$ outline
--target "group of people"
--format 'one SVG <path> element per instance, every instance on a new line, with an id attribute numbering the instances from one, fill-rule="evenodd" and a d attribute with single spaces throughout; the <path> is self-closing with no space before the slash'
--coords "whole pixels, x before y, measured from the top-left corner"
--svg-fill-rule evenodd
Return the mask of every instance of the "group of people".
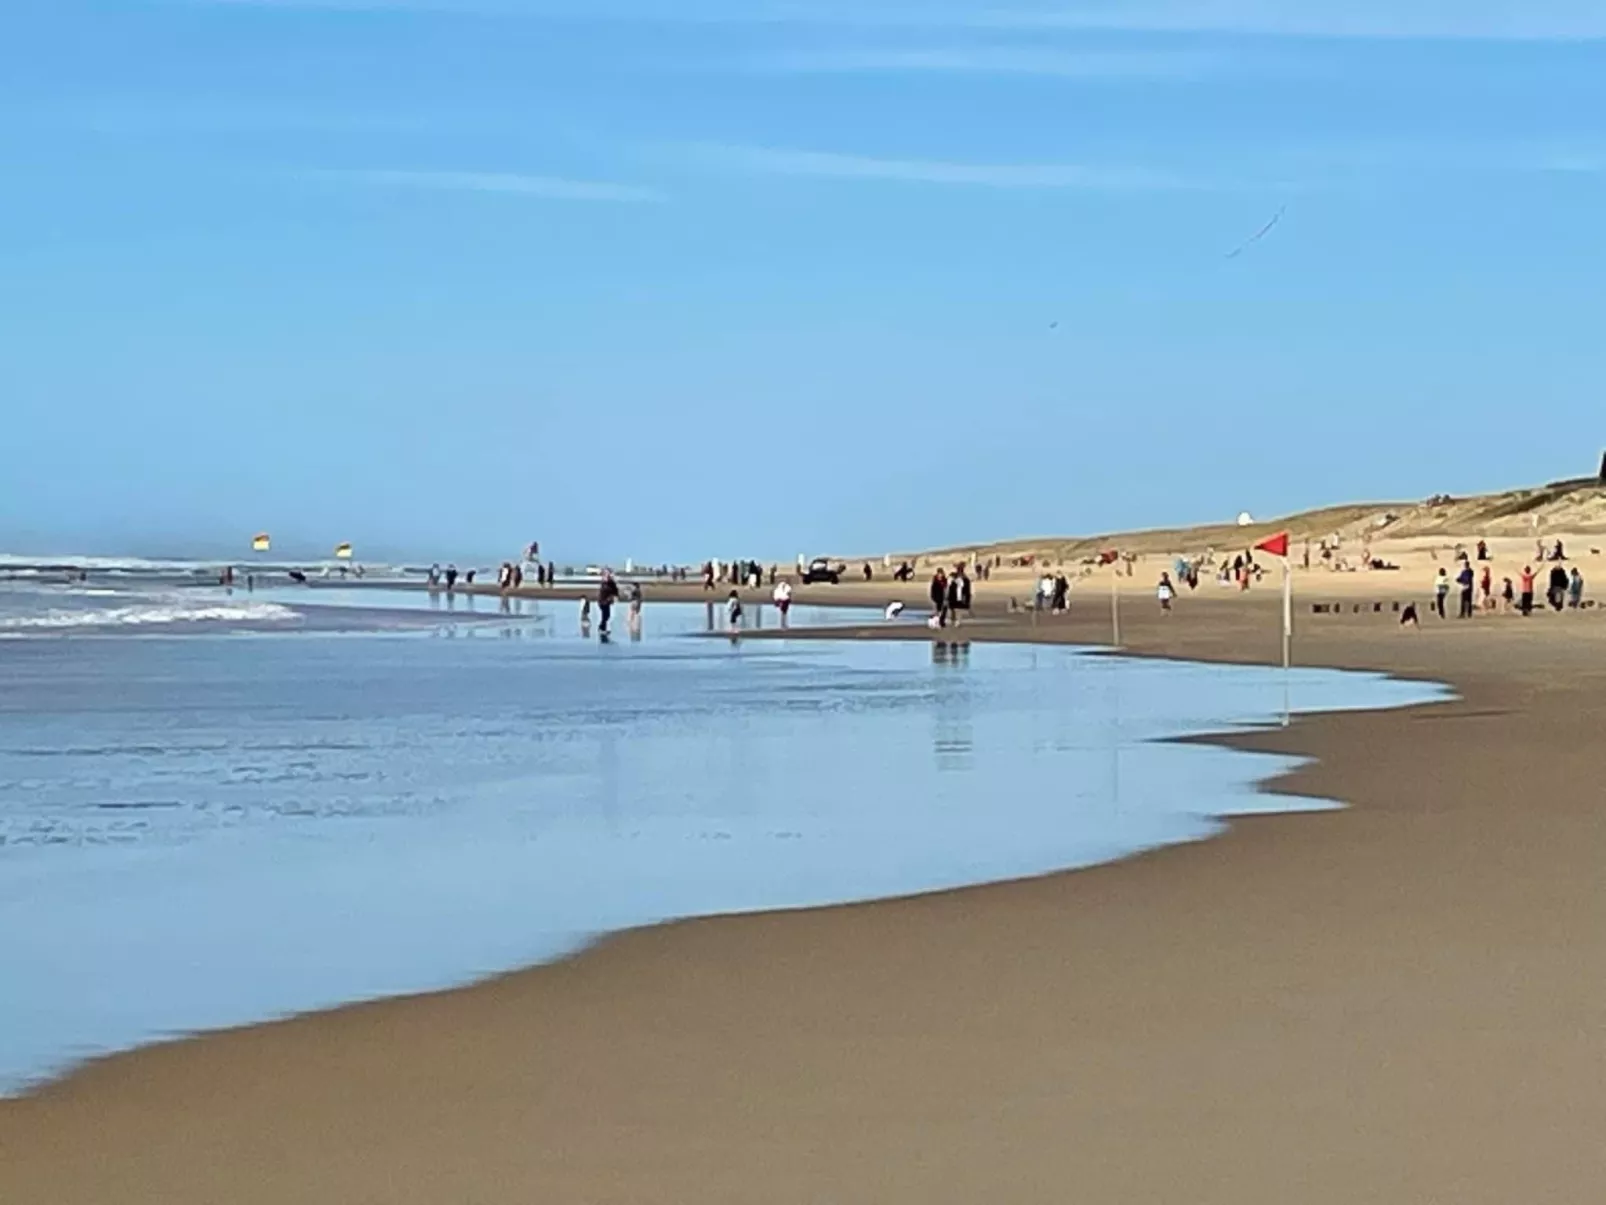
<path id="1" fill-rule="evenodd" d="M 712 591 L 718 583 L 728 583 L 734 586 L 760 587 L 763 583 L 765 575 L 763 567 L 755 560 L 724 562 L 705 561 L 701 570 L 704 591 Z M 768 572 L 769 581 L 775 584 L 779 575 L 777 567 L 772 565 Z"/>
<path id="2" fill-rule="evenodd" d="M 1514 611 L 1525 616 L 1533 614 L 1538 596 L 1539 574 L 1531 564 L 1524 566 L 1515 584 L 1511 577 L 1504 577 L 1497 597 L 1486 542 L 1478 541 L 1478 561 L 1483 562 L 1481 570 L 1475 570 L 1471 559 L 1463 552 L 1458 554 L 1457 571 L 1453 580 L 1447 568 L 1441 567 L 1436 573 L 1433 586 L 1433 610 L 1441 618 L 1447 618 L 1449 596 L 1453 587 L 1459 591 L 1457 614 L 1459 619 L 1471 619 L 1480 607 L 1486 613 L 1501 609 L 1508 613 Z M 1570 569 L 1553 559 L 1546 579 L 1545 602 L 1556 612 L 1581 608 L 1586 584 L 1581 571 L 1576 565 Z M 1402 624 L 1415 619 L 1415 608 L 1408 608 L 1402 617 Z M 1558 540 L 1554 555 L 1560 555 L 1561 546 Z"/>
<path id="3" fill-rule="evenodd" d="M 461 573 L 455 564 L 448 564 L 443 570 L 439 563 L 434 563 L 427 572 L 427 585 L 433 590 L 443 586 L 448 591 L 454 590 L 460 579 L 466 587 L 474 585 L 477 571 L 473 567 Z M 521 563 L 507 561 L 499 567 L 497 581 L 498 588 L 504 591 L 522 589 L 525 579 L 525 569 Z M 535 563 L 534 569 L 537 585 L 545 588 L 556 584 L 555 566 L 551 563 Z"/>
<path id="4" fill-rule="evenodd" d="M 951 575 L 940 568 L 934 573 L 929 586 L 929 595 L 933 608 L 933 613 L 930 623 L 935 627 L 959 626 L 972 606 L 972 582 L 964 563 L 956 563 Z"/>
<path id="5" fill-rule="evenodd" d="M 1063 614 L 1070 609 L 1069 595 L 1071 586 L 1063 571 L 1052 575 L 1046 572 L 1038 579 L 1034 599 L 1035 609 L 1039 611 L 1049 611 L 1056 614 Z"/>
<path id="6" fill-rule="evenodd" d="M 604 570 L 595 599 L 599 637 L 606 642 L 610 635 L 613 610 L 622 598 L 621 587 L 611 570 Z M 630 583 L 628 598 L 628 629 L 632 639 L 639 639 L 642 629 L 643 591 L 639 583 Z M 592 600 L 588 598 L 582 601 L 580 620 L 582 634 L 589 635 L 591 626 Z"/>

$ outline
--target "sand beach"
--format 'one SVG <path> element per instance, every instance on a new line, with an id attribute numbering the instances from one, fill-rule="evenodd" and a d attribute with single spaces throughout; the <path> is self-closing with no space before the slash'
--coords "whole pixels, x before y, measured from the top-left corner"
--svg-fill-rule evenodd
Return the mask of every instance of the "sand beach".
<path id="1" fill-rule="evenodd" d="M 1308 613 L 1313 574 L 1302 577 L 1296 648 L 1300 664 L 1371 669 L 1453 685 L 1456 699 L 1405 711 L 1300 717 L 1288 728 L 1212 738 L 1311 760 L 1264 789 L 1345 800 L 1346 811 L 1236 821 L 1225 836 L 1085 871 L 863 906 L 682 922 L 616 936 L 574 958 L 459 990 L 361 1005 L 115 1055 L 19 1099 L 0 1101 L 0 1199 L 34 1205 L 92 1202 L 834 1202 L 1111 1201 L 1279 1202 L 1587 1200 L 1606 1182 L 1606 925 L 1603 709 L 1606 695 L 1606 617 L 1593 611 L 1400 628 L 1392 612 Z M 1127 654 L 1270 664 L 1280 655 L 1276 590 L 1197 590 L 1162 617 L 1149 594 L 1161 553 L 1137 568 L 1122 606 Z M 1108 592 L 1078 585 L 1068 617 L 1011 613 L 1008 578 L 983 584 L 965 640 L 1107 642 Z M 833 639 L 932 639 L 921 625 L 831 631 Z M 799 593 L 879 604 L 893 592 L 878 583 Z M 1368 574 L 1333 574 L 1350 599 L 1377 593 Z"/>

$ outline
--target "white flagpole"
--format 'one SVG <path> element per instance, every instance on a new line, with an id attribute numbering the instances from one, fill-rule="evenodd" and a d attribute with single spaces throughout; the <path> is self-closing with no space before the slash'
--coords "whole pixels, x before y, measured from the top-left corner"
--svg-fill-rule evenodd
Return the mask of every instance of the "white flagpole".
<path id="1" fill-rule="evenodd" d="M 1284 573 L 1283 610 L 1283 638 L 1282 642 L 1283 668 L 1287 671 L 1291 666 L 1291 644 L 1293 629 L 1292 586 L 1291 565 L 1287 554 L 1282 557 Z"/>
<path id="2" fill-rule="evenodd" d="M 1288 727 L 1291 723 L 1290 682 L 1291 656 L 1291 646 L 1293 627 L 1292 594 L 1292 577 L 1289 557 L 1285 554 L 1282 559 L 1284 572 L 1282 653 L 1283 657 L 1283 726 Z"/>

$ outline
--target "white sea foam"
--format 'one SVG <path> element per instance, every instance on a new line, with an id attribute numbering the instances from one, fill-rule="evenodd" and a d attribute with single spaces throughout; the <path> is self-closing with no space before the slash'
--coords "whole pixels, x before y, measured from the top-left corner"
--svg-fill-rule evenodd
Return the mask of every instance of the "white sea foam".
<path id="1" fill-rule="evenodd" d="M 271 603 L 214 604 L 190 605 L 178 603 L 161 603 L 110 608 L 78 610 L 56 609 L 37 614 L 0 617 L 0 631 L 55 630 L 135 626 L 154 626 L 201 622 L 256 624 L 293 622 L 301 617 L 289 607 Z"/>

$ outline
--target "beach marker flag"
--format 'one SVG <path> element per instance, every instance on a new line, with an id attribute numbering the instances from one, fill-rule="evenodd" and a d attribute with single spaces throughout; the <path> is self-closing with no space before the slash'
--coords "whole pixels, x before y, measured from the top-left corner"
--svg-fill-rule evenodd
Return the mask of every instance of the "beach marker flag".
<path id="1" fill-rule="evenodd" d="M 1118 585 L 1120 553 L 1118 549 L 1105 549 L 1099 555 L 1099 564 L 1111 566 L 1112 646 L 1118 649 L 1121 645 L 1119 599 L 1119 589 Z"/>
<path id="2" fill-rule="evenodd" d="M 265 533 L 260 533 L 255 536 L 252 541 L 252 549 L 256 552 L 268 552 L 271 548 L 271 540 L 269 534 Z"/>
<path id="3" fill-rule="evenodd" d="M 1272 555 L 1287 558 L 1289 550 L 1289 534 L 1285 531 L 1272 536 L 1254 546 L 1257 551 L 1264 551 Z"/>
<path id="4" fill-rule="evenodd" d="M 1283 625 L 1282 640 L 1283 666 L 1286 672 L 1291 666 L 1291 643 L 1293 628 L 1292 590 L 1291 567 L 1289 557 L 1289 533 L 1285 531 L 1276 534 L 1255 545 L 1256 551 L 1264 551 L 1281 558 L 1283 565 Z"/>
<path id="5" fill-rule="evenodd" d="M 341 543 L 335 547 L 334 554 L 336 558 L 344 560 L 350 560 L 353 556 L 353 546 L 349 543 Z"/>

